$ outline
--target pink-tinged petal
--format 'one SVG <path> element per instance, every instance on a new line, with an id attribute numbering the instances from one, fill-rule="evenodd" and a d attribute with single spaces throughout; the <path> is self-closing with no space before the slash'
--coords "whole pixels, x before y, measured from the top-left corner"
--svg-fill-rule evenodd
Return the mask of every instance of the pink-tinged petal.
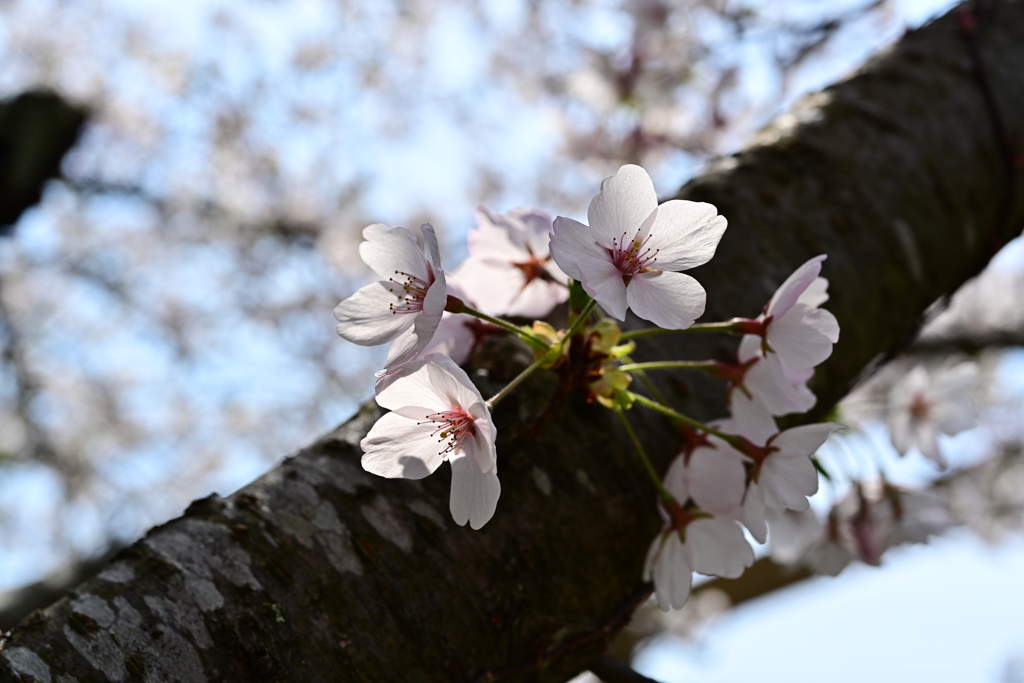
<path id="1" fill-rule="evenodd" d="M 798 371 L 809 369 L 821 363 L 831 355 L 834 339 L 838 340 L 838 323 L 830 312 L 820 309 L 810 309 L 801 304 L 795 304 L 786 315 L 774 319 L 768 324 L 767 337 L 770 346 L 778 355 L 784 365 Z"/>
<path id="2" fill-rule="evenodd" d="M 972 362 L 965 362 L 952 367 L 936 372 L 931 381 L 931 392 L 937 399 L 954 398 L 961 397 L 972 389 L 978 381 L 978 366 Z"/>
<path id="3" fill-rule="evenodd" d="M 710 519 L 698 519 L 686 527 L 686 545 L 692 548 L 693 569 L 699 573 L 727 578 L 738 578 L 754 560 L 753 551 L 746 539 L 739 524 L 727 518 L 712 518 Z"/>
<path id="4" fill-rule="evenodd" d="M 436 392 L 446 400 L 449 408 L 459 408 L 463 410 L 468 410 L 470 406 L 484 401 L 480 393 L 472 383 L 466 372 L 448 357 L 441 354 L 432 354 L 424 359 L 427 361 L 427 370 L 431 384 Z"/>
<path id="5" fill-rule="evenodd" d="M 472 445 L 473 450 L 472 454 L 482 472 L 496 472 L 497 461 L 496 456 L 496 447 L 497 429 L 485 404 L 481 402 L 471 405 L 467 410 L 474 418 L 475 432 Z"/>
<path id="6" fill-rule="evenodd" d="M 569 277 L 576 280 L 582 280 L 578 263 L 581 258 L 608 260 L 608 251 L 596 243 L 589 227 L 572 219 L 559 216 L 555 220 L 553 224 L 550 242 L 551 256 L 561 270 Z"/>
<path id="7" fill-rule="evenodd" d="M 938 442 L 938 430 L 930 423 L 924 423 L 919 426 L 917 438 L 917 446 L 922 455 L 935 463 L 941 469 L 946 469 L 947 463 L 943 455 Z"/>
<path id="8" fill-rule="evenodd" d="M 420 479 L 435 471 L 444 460 L 441 447 L 432 435 L 437 425 L 422 423 L 422 418 L 428 413 L 426 408 L 415 410 L 420 420 L 408 416 L 408 411 L 388 413 L 379 419 L 359 444 L 364 453 L 361 463 L 364 470 L 382 477 L 395 478 Z"/>
<path id="9" fill-rule="evenodd" d="M 674 458 L 661 481 L 665 487 L 681 505 L 685 503 L 690 496 L 690 492 L 684 457 L 681 455 Z"/>
<path id="10" fill-rule="evenodd" d="M 726 218 L 717 215 L 717 209 L 711 204 L 677 200 L 671 200 L 659 206 L 656 218 L 650 230 L 650 238 L 647 246 L 658 251 L 656 258 L 656 267 L 663 270 L 672 271 L 686 270 L 706 263 L 713 257 L 727 225 Z"/>
<path id="11" fill-rule="evenodd" d="M 600 191 L 591 202 L 588 209 L 588 220 L 594 240 L 603 247 L 610 248 L 613 241 L 632 240 L 637 234 L 645 222 L 658 207 L 657 197 L 653 183 L 644 168 L 633 165 L 626 165 L 621 167 L 617 173 L 602 182 Z M 568 273 L 564 266 L 559 260 L 559 265 Z"/>
<path id="12" fill-rule="evenodd" d="M 414 321 L 412 328 L 393 342 L 385 362 L 385 372 L 390 368 L 409 361 L 416 357 L 431 341 L 440 323 L 447 300 L 447 288 L 443 272 L 438 272 L 438 277 L 429 288 L 423 301 L 423 309 L 420 313 L 413 315 Z"/>
<path id="13" fill-rule="evenodd" d="M 805 305 L 811 308 L 818 308 L 828 301 L 829 297 L 828 292 L 828 279 L 821 277 L 817 277 L 799 297 L 797 302 Z"/>
<path id="14" fill-rule="evenodd" d="M 547 258 L 550 254 L 549 236 L 553 222 L 551 216 L 542 210 L 533 208 L 514 209 L 510 213 L 510 217 L 522 223 L 525 245 L 533 255 L 539 259 Z"/>
<path id="15" fill-rule="evenodd" d="M 769 353 L 755 363 L 748 369 L 744 378 L 744 385 L 756 400 L 762 403 L 772 415 L 778 416 L 796 412 L 805 412 L 815 405 L 816 397 L 805 385 L 791 385 L 776 353 Z"/>
<path id="16" fill-rule="evenodd" d="M 931 414 L 932 420 L 938 430 L 947 435 L 954 435 L 962 431 L 969 429 L 975 425 L 976 419 L 975 412 L 968 396 L 963 395 L 958 397 L 951 397 L 940 403 L 935 404 Z"/>
<path id="17" fill-rule="evenodd" d="M 594 258 L 586 256 L 581 256 L 578 262 L 581 276 L 580 281 L 585 291 L 611 316 L 619 320 L 624 320 L 627 307 L 627 288 L 623 281 L 621 272 L 606 258 Z"/>
<path id="18" fill-rule="evenodd" d="M 375 224 L 365 228 L 363 232 L 364 241 L 359 245 L 359 253 L 364 262 L 385 281 L 391 278 L 399 279 L 396 275 L 396 271 L 412 275 L 426 282 L 430 281 L 426 259 L 413 234 L 409 229 L 401 226 L 391 227 L 381 224 Z"/>
<path id="19" fill-rule="evenodd" d="M 477 207 L 476 218 L 478 229 L 470 232 L 468 237 L 470 252 L 474 258 L 495 263 L 506 263 L 528 257 L 525 238 L 521 225 L 507 216 L 497 215 L 482 205 Z M 550 231 L 550 220 L 544 234 Z"/>
<path id="20" fill-rule="evenodd" d="M 895 449 L 902 456 L 914 447 L 915 443 L 916 430 L 914 428 L 914 421 L 909 412 L 902 410 L 890 410 L 888 417 L 888 424 L 891 440 Z"/>
<path id="21" fill-rule="evenodd" d="M 480 471 L 474 458 L 463 455 L 451 455 L 450 460 L 452 471 L 452 483 L 450 499 L 450 511 L 455 522 L 460 525 L 465 525 L 468 521 L 472 529 L 479 529 L 490 520 L 494 513 L 500 494 L 500 483 L 495 472 L 485 473 Z"/>
<path id="22" fill-rule="evenodd" d="M 472 300 L 480 308 L 495 315 L 506 315 L 513 301 L 525 284 L 523 273 L 507 262 L 503 265 L 495 262 L 481 260 L 475 256 L 469 256 L 451 275 L 452 279 L 467 292 L 472 292 Z"/>
<path id="23" fill-rule="evenodd" d="M 737 352 L 737 359 L 739 363 L 744 363 L 755 357 L 761 355 L 761 337 L 756 335 L 744 335 L 741 339 Z"/>
<path id="24" fill-rule="evenodd" d="M 340 336 L 353 343 L 368 346 L 379 345 L 393 340 L 414 324 L 414 314 L 396 313 L 390 309 L 390 305 L 398 303 L 402 300 L 391 291 L 392 285 L 385 282 L 375 282 L 360 289 L 334 309 L 334 316 L 338 320 L 337 331 Z"/>
<path id="25" fill-rule="evenodd" d="M 634 275 L 626 289 L 626 300 L 630 309 L 640 317 L 666 329 L 687 329 L 704 312 L 706 301 L 706 294 L 702 286 L 693 278 L 685 274 L 665 271 Z"/>
<path id="26" fill-rule="evenodd" d="M 379 378 L 375 385 L 376 402 L 382 407 L 394 411 L 410 406 L 421 406 L 429 413 L 447 410 L 451 407 L 447 397 L 438 392 L 431 379 L 431 374 L 424 359 L 398 366 L 389 373 Z"/>
<path id="27" fill-rule="evenodd" d="M 804 425 L 788 429 L 782 432 L 772 441 L 772 445 L 776 447 L 783 452 L 802 455 L 809 457 L 815 453 L 834 431 L 845 428 L 844 425 L 836 423 L 816 423 L 814 424 Z"/>
<path id="28" fill-rule="evenodd" d="M 810 286 L 818 276 L 821 270 L 822 261 L 826 260 L 826 255 L 819 255 L 806 262 L 790 275 L 777 290 L 771 299 L 766 314 L 771 316 L 778 317 L 785 315 L 796 303 L 799 298 Z"/>
<path id="29" fill-rule="evenodd" d="M 740 389 L 735 389 L 730 393 L 729 406 L 731 418 L 720 427 L 725 432 L 742 436 L 758 445 L 763 445 L 779 431 L 774 419 L 766 406 L 754 397 L 747 397 Z"/>
<path id="30" fill-rule="evenodd" d="M 475 333 L 469 325 L 473 323 L 474 318 L 464 314 L 456 314 L 444 313 L 430 343 L 418 354 L 417 358 L 423 358 L 434 353 L 439 353 L 449 357 L 457 364 L 461 365 L 467 361 L 475 343 Z"/>
<path id="31" fill-rule="evenodd" d="M 420 227 L 424 240 L 425 251 L 431 265 L 434 276 L 437 277 L 442 273 L 441 260 L 437 238 L 433 226 L 428 223 L 423 223 Z M 424 278 L 428 282 L 431 280 Z"/>
<path id="32" fill-rule="evenodd" d="M 818 490 L 818 474 L 808 455 L 798 455 L 779 452 L 771 454 L 764 462 L 760 473 L 759 484 L 762 490 L 764 502 L 767 507 L 792 509 L 798 511 L 806 510 L 808 506 L 807 496 L 813 495 Z"/>
<path id="33" fill-rule="evenodd" d="M 740 453 L 724 443 L 720 443 L 717 448 L 698 447 L 690 455 L 687 475 L 691 496 L 701 509 L 717 514 L 723 514 L 736 510 L 740 507 L 745 490 L 746 470 L 743 464 L 745 459 Z"/>
<path id="34" fill-rule="evenodd" d="M 766 541 L 768 531 L 765 516 L 765 506 L 762 488 L 759 484 L 751 483 L 747 489 L 740 515 L 740 520 L 750 533 L 754 539 L 761 543 Z"/>
<path id="35" fill-rule="evenodd" d="M 528 284 L 513 291 L 514 295 L 506 310 L 506 315 L 538 319 L 547 315 L 554 307 L 568 299 L 568 290 L 565 286 L 539 279 L 535 279 Z"/>
<path id="36" fill-rule="evenodd" d="M 692 569 L 689 564 L 684 548 L 675 532 L 662 533 L 655 538 L 649 549 L 645 563 L 644 579 L 654 582 L 656 599 L 660 608 L 664 611 L 681 609 L 688 599 L 692 584 Z"/>

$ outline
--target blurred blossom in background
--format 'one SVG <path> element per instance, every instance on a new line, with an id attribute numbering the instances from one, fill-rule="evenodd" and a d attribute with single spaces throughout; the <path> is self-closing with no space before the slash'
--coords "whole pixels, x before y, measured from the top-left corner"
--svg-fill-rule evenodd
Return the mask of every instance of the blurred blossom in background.
<path id="1" fill-rule="evenodd" d="M 0 592 L 37 580 L 56 569 L 130 540 L 212 491 L 226 495 L 344 419 L 369 395 L 383 349 L 353 348 L 335 336 L 332 307 L 367 280 L 356 249 L 366 224 L 436 225 L 447 264 L 460 262 L 478 203 L 499 211 L 535 205 L 554 215 L 580 216 L 599 181 L 627 162 L 644 165 L 667 197 L 715 156 L 735 151 L 756 130 L 800 95 L 841 78 L 903 33 L 950 7 L 948 0 L 746 0 L 432 0 L 181 0 L 177 2 L 4 0 L 0 4 L 0 99 L 47 88 L 90 112 L 80 139 L 37 205 L 24 214 L 0 248 Z M 972 395 L 980 427 L 938 441 L 953 471 L 997 457 L 1004 469 L 960 483 L 942 483 L 935 531 L 965 524 L 1002 547 L 985 551 L 975 535 L 959 532 L 931 548 L 900 549 L 880 559 L 893 536 L 879 537 L 874 557 L 861 546 L 841 551 L 887 568 L 852 567 L 835 582 L 820 578 L 709 622 L 729 606 L 707 592 L 673 622 L 659 621 L 638 636 L 638 667 L 665 681 L 735 680 L 763 673 L 761 680 L 844 680 L 828 672 L 856 657 L 879 668 L 857 669 L 857 680 L 905 680 L 906 673 L 928 671 L 928 680 L 1022 680 L 1024 649 L 1020 601 L 993 599 L 1024 567 L 1024 547 L 1017 536 L 1024 485 L 1003 456 L 1020 443 L 1024 320 L 1006 293 L 1024 289 L 1024 254 L 1013 245 L 930 326 L 913 355 L 886 368 L 849 398 L 840 416 L 856 430 L 832 443 L 823 457 L 839 476 L 816 497 L 807 551 L 848 496 L 857 510 L 882 500 L 881 474 L 893 485 L 927 487 L 944 475 L 915 452 L 898 458 L 885 427 L 892 386 L 918 362 L 935 371 L 972 357 L 979 371 Z M 770 669 L 771 633 L 783 630 L 820 658 Z M 953 624 L 981 619 L 992 636 L 971 651 L 972 630 Z M 935 656 L 924 669 L 913 664 L 944 651 L 957 665 Z M 942 627 L 961 649 L 943 648 Z M 826 620 L 843 622 L 832 632 L 816 628 Z M 940 616 L 962 604 L 963 616 Z"/>

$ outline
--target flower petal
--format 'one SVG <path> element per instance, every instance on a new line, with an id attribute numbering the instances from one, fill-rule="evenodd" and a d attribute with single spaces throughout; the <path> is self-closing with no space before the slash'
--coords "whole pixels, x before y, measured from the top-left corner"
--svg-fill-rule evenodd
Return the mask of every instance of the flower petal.
<path id="1" fill-rule="evenodd" d="M 373 224 L 363 230 L 364 241 L 359 245 L 359 253 L 364 262 L 384 280 L 394 277 L 397 271 L 410 274 L 426 282 L 430 281 L 426 259 L 412 231 L 402 226 L 391 227 L 381 224 Z"/>
<path id="2" fill-rule="evenodd" d="M 801 511 L 808 509 L 807 497 L 812 495 L 818 490 L 818 474 L 808 455 L 801 455 L 780 452 L 772 454 L 765 460 L 760 473 L 759 484 L 761 486 L 765 505 L 769 507 L 790 509 Z"/>
<path id="3" fill-rule="evenodd" d="M 833 343 L 838 340 L 839 326 L 835 318 L 829 311 L 821 309 L 811 309 L 798 302 L 783 316 L 774 319 L 768 324 L 767 335 L 769 345 L 779 356 L 784 365 L 794 370 L 804 370 L 812 368 L 821 363 L 831 355 Z"/>
<path id="4" fill-rule="evenodd" d="M 414 359 L 430 343 L 440 323 L 447 300 L 447 288 L 443 272 L 439 272 L 438 277 L 428 289 L 423 302 L 423 310 L 414 316 L 414 322 L 412 328 L 394 340 L 390 349 L 384 365 L 385 370 Z"/>
<path id="5" fill-rule="evenodd" d="M 410 406 L 422 406 L 427 410 L 426 414 L 447 410 L 451 407 L 446 396 L 439 392 L 433 383 L 426 359 L 403 364 L 380 378 L 375 385 L 376 401 L 381 407 L 394 411 Z"/>
<path id="6" fill-rule="evenodd" d="M 592 233 L 590 227 L 572 219 L 560 216 L 555 219 L 552 228 L 550 246 L 551 256 L 561 270 L 572 279 L 582 280 L 578 263 L 580 258 L 585 257 L 596 259 L 607 259 L 607 250 L 596 243 Z"/>
<path id="7" fill-rule="evenodd" d="M 693 278 L 685 274 L 665 271 L 638 274 L 633 277 L 626 289 L 626 300 L 629 306 L 638 316 L 666 329 L 686 329 L 704 312 L 706 301 L 706 294 L 702 286 Z"/>
<path id="8" fill-rule="evenodd" d="M 433 423 L 423 424 L 422 419 L 430 410 L 426 408 L 418 408 L 412 414 L 421 414 L 421 420 L 409 416 L 409 411 L 387 413 L 377 421 L 359 444 L 364 453 L 361 462 L 364 470 L 382 477 L 395 478 L 420 479 L 435 471 L 444 460 L 439 444 L 433 434 L 437 426 Z"/>
<path id="9" fill-rule="evenodd" d="M 782 432 L 772 441 L 772 445 L 784 452 L 809 456 L 813 455 L 825 442 L 832 432 L 845 427 L 837 423 L 814 423 L 816 424 L 803 425 L 788 429 Z"/>
<path id="10" fill-rule="evenodd" d="M 471 381 L 467 373 L 448 357 L 442 354 L 432 354 L 426 357 L 429 366 L 428 371 L 433 387 L 439 394 L 447 399 L 449 408 L 459 408 L 466 411 L 472 406 L 478 403 L 483 404 L 484 400 L 479 391 Z"/>
<path id="11" fill-rule="evenodd" d="M 393 285 L 379 281 L 360 288 L 350 297 L 339 304 L 334 310 L 334 316 L 338 320 L 337 333 L 351 343 L 368 346 L 379 345 L 393 340 L 414 324 L 414 314 L 394 313 L 389 306 L 402 300 L 391 291 Z"/>
<path id="12" fill-rule="evenodd" d="M 711 204 L 681 200 L 671 200 L 658 206 L 657 216 L 650 230 L 650 240 L 647 247 L 658 250 L 656 258 L 656 268 L 669 271 L 678 271 L 690 269 L 708 262 L 713 256 L 727 226 L 727 220 L 722 216 L 717 215 L 717 209 Z"/>
<path id="13" fill-rule="evenodd" d="M 655 587 L 655 594 L 659 607 L 664 611 L 681 609 L 686 602 L 692 586 L 692 569 L 689 564 L 682 544 L 677 534 L 673 532 L 658 534 L 650 546 L 645 564 L 644 576 L 645 580 L 653 580 Z"/>
<path id="14" fill-rule="evenodd" d="M 780 286 L 770 300 L 766 313 L 771 316 L 778 317 L 786 314 L 799 298 L 810 286 L 818 276 L 821 270 L 821 264 L 828 256 L 820 255 L 809 260 L 792 273 Z"/>
<path id="15" fill-rule="evenodd" d="M 450 510 L 455 522 L 460 525 L 465 525 L 468 520 L 472 529 L 479 529 L 493 516 L 500 493 L 500 485 L 496 472 L 482 473 L 474 458 L 455 454 L 450 457 L 452 472 L 452 483 L 450 501 Z"/>
<path id="16" fill-rule="evenodd" d="M 433 227 L 430 223 L 425 223 L 420 226 L 424 239 L 424 246 L 426 249 L 426 255 L 432 268 L 434 277 L 438 277 L 442 270 L 439 248 L 437 238 Z M 430 279 L 424 279 L 429 283 Z"/>
<path id="17" fill-rule="evenodd" d="M 765 543 L 767 536 L 767 525 L 765 517 L 765 506 L 762 488 L 759 484 L 751 483 L 747 489 L 740 515 L 740 520 L 751 534 L 753 538 L 760 543 Z"/>
<path id="18" fill-rule="evenodd" d="M 622 241 L 624 235 L 627 240 L 632 240 L 644 223 L 658 207 L 657 197 L 653 183 L 645 170 L 637 165 L 623 165 L 617 173 L 602 182 L 600 191 L 591 202 L 588 209 L 588 220 L 594 241 L 606 248 L 611 247 L 613 240 Z M 558 261 L 563 270 L 569 273 Z"/>
<path id="19" fill-rule="evenodd" d="M 587 256 L 581 256 L 578 261 L 580 274 L 580 281 L 585 291 L 611 316 L 619 320 L 624 320 L 627 307 L 627 288 L 623 281 L 621 272 L 608 259 L 606 254 L 605 258 L 595 258 Z"/>
<path id="20" fill-rule="evenodd" d="M 686 527 L 686 545 L 692 547 L 693 569 L 703 574 L 731 578 L 737 578 L 743 573 L 744 569 L 752 564 L 754 559 L 753 551 L 746 539 L 740 526 L 736 522 L 726 518 L 697 519 Z"/>
<path id="21" fill-rule="evenodd" d="M 698 447 L 690 455 L 687 472 L 691 496 L 700 508 L 716 514 L 729 512 L 740 507 L 745 490 L 746 470 L 743 464 L 745 459 L 740 453 L 726 444 L 719 442 L 717 448 L 705 447 Z"/>

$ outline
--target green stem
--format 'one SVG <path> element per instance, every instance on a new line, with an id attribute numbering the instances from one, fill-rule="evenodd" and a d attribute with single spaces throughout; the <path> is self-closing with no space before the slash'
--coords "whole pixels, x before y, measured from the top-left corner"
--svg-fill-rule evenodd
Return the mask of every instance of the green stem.
<path id="1" fill-rule="evenodd" d="M 579 332 L 583 325 L 588 319 L 591 313 L 594 309 L 596 305 L 596 300 L 591 299 L 584 308 L 577 316 L 573 323 L 563 338 L 563 343 Z"/>
<path id="2" fill-rule="evenodd" d="M 648 458 L 645 451 L 620 406 L 616 405 L 614 411 L 622 423 L 628 435 L 641 459 L 647 473 L 654 483 L 657 490 L 662 499 L 667 504 L 674 499 L 671 493 L 667 491 Z"/>
<path id="3" fill-rule="evenodd" d="M 704 370 L 716 367 L 714 361 L 681 361 L 656 361 L 636 363 L 630 363 L 619 366 L 617 369 L 623 372 L 640 372 L 645 370 L 666 369 L 695 369 Z"/>
<path id="4" fill-rule="evenodd" d="M 714 331 L 736 333 L 745 333 L 735 322 L 729 321 L 726 322 L 694 324 L 688 328 L 680 330 L 675 329 L 653 328 L 648 328 L 624 332 L 621 337 L 622 340 L 647 336 L 670 333 L 697 331 Z"/>
<path id="5" fill-rule="evenodd" d="M 688 425 L 724 440 L 735 448 L 741 449 L 742 445 L 738 437 L 717 430 L 659 403 L 641 395 L 633 392 L 628 392 L 635 401 L 648 408 L 654 410 Z"/>
<path id="6" fill-rule="evenodd" d="M 649 378 L 646 372 L 637 369 L 636 374 L 644 385 L 655 399 L 664 404 L 669 403 Z M 627 364 L 632 364 L 632 359 L 628 356 L 624 356 L 621 360 Z"/>
<path id="7" fill-rule="evenodd" d="M 546 354 L 536 360 L 513 379 L 510 383 L 489 399 L 484 402 L 489 410 L 493 410 L 494 406 L 507 395 L 520 383 L 533 372 L 541 366 L 547 359 Z"/>
<path id="8" fill-rule="evenodd" d="M 528 338 L 545 347 L 550 348 L 548 342 L 532 334 L 513 324 L 463 305 L 456 313 L 462 313 L 476 317 L 495 325 L 524 338 Z"/>

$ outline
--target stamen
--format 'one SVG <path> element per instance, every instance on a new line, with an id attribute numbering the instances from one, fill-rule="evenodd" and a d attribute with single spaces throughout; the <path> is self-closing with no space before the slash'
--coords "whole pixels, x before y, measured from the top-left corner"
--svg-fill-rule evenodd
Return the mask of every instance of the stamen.
<path id="1" fill-rule="evenodd" d="M 425 420 L 416 424 L 428 424 L 433 423 L 439 425 L 430 435 L 438 437 L 438 444 L 448 442 L 439 454 L 446 455 L 460 449 L 466 437 L 475 435 L 475 425 L 473 416 L 460 408 L 452 408 L 451 410 L 427 415 Z"/>
<path id="2" fill-rule="evenodd" d="M 622 234 L 621 238 L 613 238 L 613 247 L 608 250 L 613 263 L 622 274 L 624 278 L 628 278 L 636 274 L 651 271 L 655 262 L 660 249 L 652 249 L 647 245 L 654 233 L 650 233 L 641 241 L 638 232 L 635 238 L 627 242 L 626 233 Z"/>
<path id="3" fill-rule="evenodd" d="M 389 282 L 394 283 L 395 287 L 389 287 L 389 291 L 399 298 L 399 302 L 388 304 L 392 314 L 403 313 L 418 313 L 422 311 L 424 299 L 431 283 L 423 280 L 414 275 L 396 270 L 395 274 L 400 277 L 396 281 L 395 277 L 389 278 Z M 404 277 L 405 282 L 401 282 Z"/>

